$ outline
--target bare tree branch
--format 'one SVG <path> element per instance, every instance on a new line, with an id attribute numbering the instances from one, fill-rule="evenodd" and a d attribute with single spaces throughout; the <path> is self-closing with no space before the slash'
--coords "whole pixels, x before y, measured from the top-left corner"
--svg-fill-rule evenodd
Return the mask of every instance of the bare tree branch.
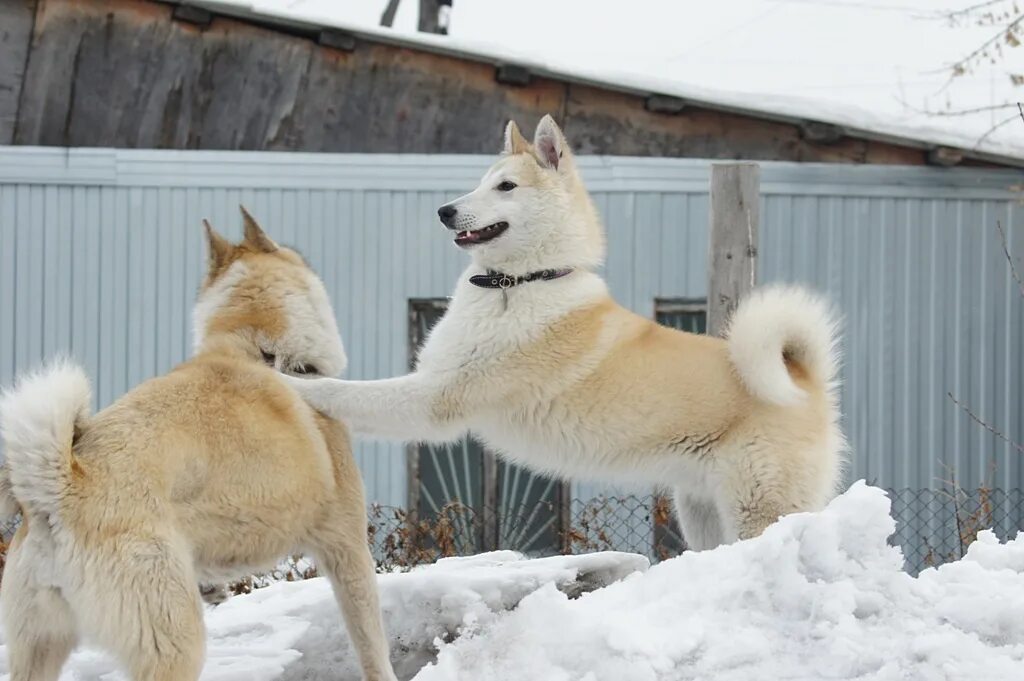
<path id="1" fill-rule="evenodd" d="M 960 68 L 975 58 L 1010 32 L 1024 22 L 1024 14 L 1020 14 L 1014 19 L 985 41 L 973 51 L 966 56 L 955 62 L 948 67 L 955 71 Z"/>
<path id="2" fill-rule="evenodd" d="M 946 111 L 933 111 L 925 109 L 920 109 L 903 102 L 903 105 L 919 113 L 937 117 L 956 117 L 969 115 L 977 113 L 1010 109 L 1019 107 L 1019 103 L 1007 103 Z M 1013 118 L 1018 117 L 1015 113 Z"/>
<path id="3" fill-rule="evenodd" d="M 1007 2 L 1007 0 L 987 0 L 965 8 L 958 10 L 951 11 L 943 13 L 943 17 L 951 19 L 961 16 L 967 15 L 977 10 L 992 6 L 993 5 L 1002 4 Z"/>
<path id="4" fill-rule="evenodd" d="M 380 25 L 386 27 L 392 27 L 396 16 L 398 7 L 400 0 L 389 0 L 387 5 L 381 17 Z"/>
<path id="5" fill-rule="evenodd" d="M 1009 249 L 1007 236 L 1005 231 L 1001 224 L 1001 221 L 997 221 L 997 228 L 1000 234 L 1002 246 L 1004 253 L 1009 265 L 1011 274 L 1018 286 L 1022 298 L 1024 298 L 1024 283 L 1016 269 L 1015 263 Z"/>
<path id="6" fill-rule="evenodd" d="M 1006 442 L 1020 453 L 1024 455 L 1024 446 L 1015 442 L 1001 432 L 997 430 L 979 417 L 969 408 L 961 403 L 953 396 L 952 392 L 947 393 L 949 398 L 973 420 L 978 424 L 994 435 Z"/>
<path id="7" fill-rule="evenodd" d="M 983 135 L 979 137 L 974 146 L 975 151 L 995 132 L 1008 124 L 1016 121 L 1018 117 L 1016 113 L 1009 117 L 990 127 Z"/>

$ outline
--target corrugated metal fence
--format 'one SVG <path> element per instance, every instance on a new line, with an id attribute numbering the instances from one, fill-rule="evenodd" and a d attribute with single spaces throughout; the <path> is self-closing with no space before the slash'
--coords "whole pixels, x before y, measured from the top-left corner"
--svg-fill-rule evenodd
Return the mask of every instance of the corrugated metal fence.
<path id="1" fill-rule="evenodd" d="M 227 234 L 239 234 L 238 203 L 246 204 L 276 239 L 300 248 L 323 277 L 336 308 L 355 378 L 386 377 L 406 370 L 408 300 L 447 296 L 465 261 L 436 224 L 435 207 L 473 187 L 491 158 L 466 156 L 346 155 L 21 148 L 0 147 L 0 385 L 54 353 L 71 352 L 94 375 L 97 406 L 108 404 L 130 386 L 170 368 L 190 353 L 190 308 L 205 257 L 199 220 L 207 216 Z M 1024 257 L 1024 227 L 1015 187 L 1024 177 L 1008 171 L 763 163 L 762 281 L 803 281 L 829 293 L 845 316 L 843 389 L 844 424 L 855 451 L 850 475 L 893 488 L 931 488 L 953 478 L 966 489 L 988 484 L 1013 490 L 1024 486 L 1021 454 L 956 408 L 947 392 L 1013 439 L 1024 441 L 1024 302 L 1011 275 L 996 223 L 1003 225 L 1013 258 Z M 581 158 L 581 167 L 608 226 L 609 252 L 606 274 L 615 296 L 628 307 L 653 317 L 656 298 L 701 298 L 706 290 L 708 163 L 700 160 Z M 371 499 L 403 506 L 406 496 L 404 453 L 398 445 L 364 444 L 358 453 Z M 580 483 L 574 496 L 588 496 L 601 488 Z"/>

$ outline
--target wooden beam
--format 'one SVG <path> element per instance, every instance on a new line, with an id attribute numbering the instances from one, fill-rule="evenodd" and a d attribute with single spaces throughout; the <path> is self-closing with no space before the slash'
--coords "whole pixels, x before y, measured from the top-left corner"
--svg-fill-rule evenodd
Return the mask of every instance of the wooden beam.
<path id="1" fill-rule="evenodd" d="M 963 154 L 961 150 L 947 147 L 937 147 L 928 151 L 926 157 L 928 164 L 940 167 L 952 167 L 960 164 L 963 160 Z"/>
<path id="2" fill-rule="evenodd" d="M 672 115 L 678 114 L 685 110 L 687 105 L 684 99 L 672 96 L 657 94 L 652 94 L 647 97 L 644 102 L 644 107 L 647 111 Z"/>
<path id="3" fill-rule="evenodd" d="M 185 4 L 179 4 L 174 7 L 172 14 L 173 19 L 186 23 L 193 24 L 202 27 L 209 26 L 212 21 L 213 16 L 211 12 L 203 8 Z"/>
<path id="4" fill-rule="evenodd" d="M 845 135 L 844 129 L 840 126 L 828 123 L 807 120 L 801 123 L 799 127 L 799 132 L 801 139 L 811 143 L 822 144 L 835 144 L 841 141 Z"/>
<path id="5" fill-rule="evenodd" d="M 495 75 L 495 80 L 500 83 L 508 85 L 521 86 L 528 86 L 531 82 L 532 77 L 528 68 L 513 64 L 500 64 L 496 66 Z"/>
<path id="6" fill-rule="evenodd" d="M 709 284 L 708 291 L 707 321 L 708 333 L 720 337 L 724 335 L 728 321 L 742 296 L 754 286 L 756 280 L 759 215 L 759 165 L 752 163 L 712 164 L 710 190 Z"/>
<path id="7" fill-rule="evenodd" d="M 322 46 L 348 52 L 353 52 L 356 48 L 356 40 L 354 36 L 346 32 L 332 29 L 324 29 L 319 34 L 317 40 L 318 44 Z"/>

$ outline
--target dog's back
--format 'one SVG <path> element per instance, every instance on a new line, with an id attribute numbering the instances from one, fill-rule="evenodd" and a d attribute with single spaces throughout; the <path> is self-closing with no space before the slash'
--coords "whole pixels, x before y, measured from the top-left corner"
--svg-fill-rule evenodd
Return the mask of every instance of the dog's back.
<path id="1" fill-rule="evenodd" d="M 78 540 L 93 546 L 118 533 L 112 525 L 151 523 L 180 531 L 193 554 L 199 580 L 229 580 L 271 565 L 305 538 L 302 532 L 316 523 L 320 507 L 336 493 L 337 483 L 332 456 L 351 456 L 347 437 L 342 433 L 321 430 L 311 410 L 281 381 L 277 372 L 246 359 L 214 352 L 201 354 L 166 375 L 145 382 L 93 418 L 79 420 L 71 464 L 75 472 L 61 506 Z M 325 435 L 337 440 L 329 448 Z"/>

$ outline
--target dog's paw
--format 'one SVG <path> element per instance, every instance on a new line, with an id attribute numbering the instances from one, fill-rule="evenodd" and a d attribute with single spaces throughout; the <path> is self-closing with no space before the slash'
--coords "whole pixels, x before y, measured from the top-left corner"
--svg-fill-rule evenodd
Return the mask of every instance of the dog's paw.
<path id="1" fill-rule="evenodd" d="M 229 597 L 227 586 L 223 584 L 214 585 L 200 584 L 199 589 L 202 600 L 214 607 L 226 601 Z"/>

